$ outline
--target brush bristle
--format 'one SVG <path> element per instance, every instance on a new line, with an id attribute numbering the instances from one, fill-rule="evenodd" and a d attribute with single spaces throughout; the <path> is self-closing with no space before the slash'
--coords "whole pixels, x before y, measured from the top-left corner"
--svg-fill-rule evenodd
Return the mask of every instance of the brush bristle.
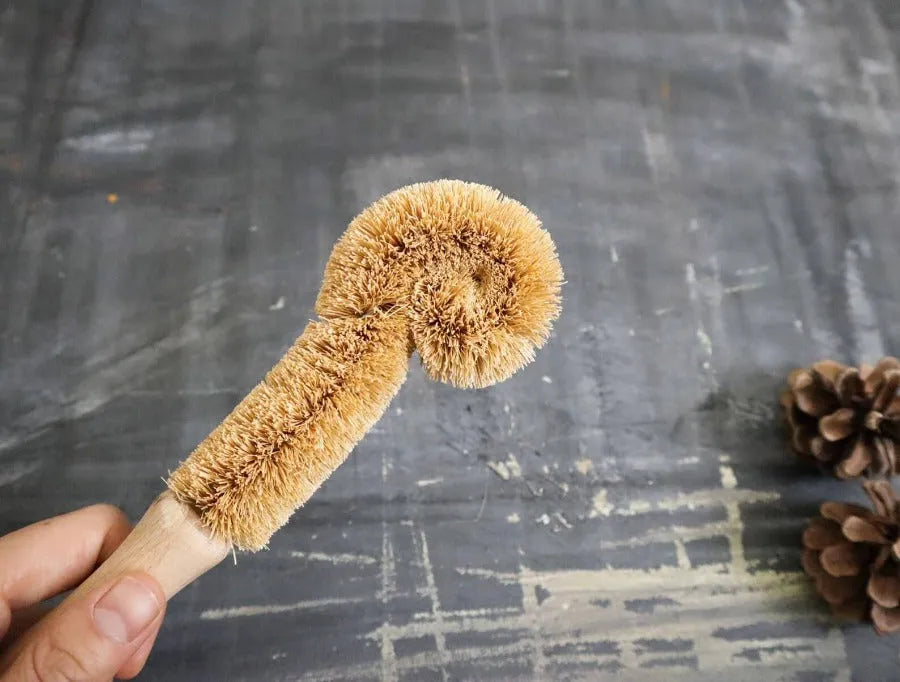
<path id="1" fill-rule="evenodd" d="M 547 338 L 558 313 L 562 273 L 552 240 L 529 209 L 483 185 L 443 180 L 404 187 L 380 199 L 357 216 L 336 246 L 327 265 L 316 309 L 322 321 L 311 323 L 275 367 L 172 475 L 167 483 L 177 496 L 197 510 L 206 528 L 238 548 L 256 550 L 265 546 L 273 533 L 315 492 L 383 413 L 405 379 L 410 354 L 417 349 L 428 375 L 460 387 L 483 387 L 505 379 L 530 361 Z"/>

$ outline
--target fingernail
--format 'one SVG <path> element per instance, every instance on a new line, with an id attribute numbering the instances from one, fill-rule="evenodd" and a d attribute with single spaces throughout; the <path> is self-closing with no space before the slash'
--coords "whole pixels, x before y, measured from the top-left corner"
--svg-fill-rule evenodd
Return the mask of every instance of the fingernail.
<path id="1" fill-rule="evenodd" d="M 120 643 L 132 642 L 157 616 L 161 609 L 161 605 L 155 593 L 143 581 L 130 577 L 123 577 L 94 605 L 93 619 L 98 630 L 110 639 Z"/>

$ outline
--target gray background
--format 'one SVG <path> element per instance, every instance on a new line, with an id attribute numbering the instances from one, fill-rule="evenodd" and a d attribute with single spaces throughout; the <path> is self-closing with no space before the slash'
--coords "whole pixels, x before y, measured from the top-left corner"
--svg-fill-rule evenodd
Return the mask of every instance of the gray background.
<path id="1" fill-rule="evenodd" d="M 799 570 L 799 533 L 821 500 L 859 498 L 854 484 L 836 484 L 802 468 L 786 453 L 777 424 L 777 390 L 785 370 L 821 357 L 874 360 L 900 340 L 898 190 L 900 167 L 900 9 L 894 0 L 404 1 L 8 1 L 0 17 L 0 532 L 95 501 L 112 501 L 136 517 L 162 487 L 160 482 L 276 360 L 309 318 L 329 250 L 353 215 L 378 196 L 410 181 L 448 176 L 486 182 L 529 204 L 555 237 L 566 273 L 565 309 L 549 345 L 530 368 L 498 387 L 470 393 L 426 381 L 418 365 L 388 413 L 323 489 L 263 551 L 220 566 L 175 599 L 144 678 L 156 680 L 898 680 L 897 639 L 877 639 L 867 627 L 835 628 Z"/>

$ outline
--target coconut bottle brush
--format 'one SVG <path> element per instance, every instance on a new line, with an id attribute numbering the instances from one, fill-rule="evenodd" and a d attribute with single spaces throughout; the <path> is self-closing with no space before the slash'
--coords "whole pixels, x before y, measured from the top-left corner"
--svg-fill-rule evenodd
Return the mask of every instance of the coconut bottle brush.
<path id="1" fill-rule="evenodd" d="M 407 186 L 384 196 L 357 216 L 333 249 L 315 307 L 320 319 L 312 322 L 267 375 L 168 478 L 168 489 L 155 501 L 123 544 L 75 593 L 80 594 L 119 573 L 143 570 L 161 582 L 168 598 L 221 561 L 233 549 L 258 550 L 325 481 L 382 414 L 406 378 L 411 353 L 417 350 L 428 376 L 463 388 L 484 387 L 507 378 L 528 362 L 547 338 L 559 310 L 562 271 L 550 236 L 526 207 L 483 185 L 443 180 Z"/>

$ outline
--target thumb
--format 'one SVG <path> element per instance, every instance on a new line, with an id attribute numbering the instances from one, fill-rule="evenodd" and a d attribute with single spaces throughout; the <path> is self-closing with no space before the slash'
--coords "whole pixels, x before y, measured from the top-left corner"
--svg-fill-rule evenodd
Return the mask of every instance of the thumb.
<path id="1" fill-rule="evenodd" d="M 92 682 L 96 680 L 110 680 L 156 630 L 165 610 L 165 597 L 158 581 L 143 573 L 121 575 L 77 601 L 63 604 L 48 616 L 31 632 L 27 634 L 18 655 L 6 674 L 11 682 L 33 682 L 47 680 L 66 682 Z"/>

